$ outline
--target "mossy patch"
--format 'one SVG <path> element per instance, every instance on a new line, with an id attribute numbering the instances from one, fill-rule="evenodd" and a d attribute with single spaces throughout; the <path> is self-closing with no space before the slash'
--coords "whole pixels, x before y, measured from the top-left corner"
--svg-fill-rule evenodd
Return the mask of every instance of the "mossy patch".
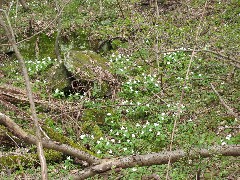
<path id="1" fill-rule="evenodd" d="M 50 90 L 54 90 L 58 89 L 60 91 L 64 91 L 68 90 L 71 86 L 71 78 L 70 80 L 71 75 L 66 68 L 63 63 L 59 63 L 61 64 L 58 64 L 49 69 L 48 73 L 46 73 L 46 74 L 50 88 L 52 89 Z"/>

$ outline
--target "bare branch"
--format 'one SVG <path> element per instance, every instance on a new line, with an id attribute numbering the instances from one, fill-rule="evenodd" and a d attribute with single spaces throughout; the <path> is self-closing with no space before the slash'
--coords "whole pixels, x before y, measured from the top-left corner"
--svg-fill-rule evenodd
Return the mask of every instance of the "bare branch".
<path id="1" fill-rule="evenodd" d="M 180 97 L 180 101 L 178 105 L 177 116 L 174 121 L 173 129 L 171 134 L 171 138 L 169 150 L 172 151 L 173 143 L 176 129 L 178 121 L 179 120 L 181 119 L 181 110 L 183 102 L 184 95 L 185 93 L 184 89 L 186 85 L 189 78 L 189 75 L 192 63 L 194 58 L 196 47 L 196 45 L 194 45 L 193 49 L 188 66 L 185 77 L 184 84 L 182 88 L 181 96 Z M 195 37 L 195 44 L 197 44 L 201 27 L 201 26 L 205 12 L 207 6 L 207 2 L 209 2 L 206 0 L 205 3 L 203 12 L 199 23 L 197 29 Z M 170 166 L 172 164 L 170 164 L 172 160 L 170 159 L 172 158 L 170 154 L 168 162 L 168 166 L 166 176 L 166 180 L 170 179 L 169 178 L 169 174 Z"/>
<path id="2" fill-rule="evenodd" d="M 59 63 L 61 62 L 60 49 L 59 51 L 60 44 L 59 44 L 61 32 L 61 19 L 60 6 L 58 3 L 58 1 L 56 0 L 55 2 L 57 13 L 58 14 L 60 14 L 57 18 L 57 34 L 55 42 L 55 52 L 57 59 Z"/>
<path id="3" fill-rule="evenodd" d="M 16 42 L 16 44 L 19 44 L 25 41 L 27 41 L 40 34 L 50 27 L 50 26 L 56 22 L 59 16 L 61 16 L 62 13 L 65 7 L 71 0 L 68 0 L 65 4 L 65 6 L 61 8 L 61 9 L 54 19 L 46 26 L 41 30 L 31 36 L 24 39 L 20 41 Z M 1 44 L 1 46 L 8 46 L 11 44 Z"/>
<path id="4" fill-rule="evenodd" d="M 133 155 L 121 158 L 117 158 L 103 161 L 102 163 L 91 167 L 85 170 L 81 171 L 79 175 L 74 177 L 75 180 L 80 180 L 88 178 L 100 173 L 103 173 L 112 169 L 125 168 L 129 168 L 139 166 L 148 166 L 155 165 L 168 164 L 169 157 L 171 157 L 171 163 L 172 163 L 176 162 L 185 157 L 187 157 L 191 159 L 197 159 L 200 157 L 205 158 L 210 157 L 215 155 L 232 156 L 240 156 L 240 145 L 229 145 L 227 146 L 218 146 L 210 147 L 206 149 L 193 149 L 189 151 L 191 152 L 186 152 L 183 150 L 168 151 L 143 155 Z"/>
<path id="5" fill-rule="evenodd" d="M 229 107 L 224 100 L 219 94 L 211 82 L 210 84 L 212 89 L 218 97 L 222 105 L 227 109 L 228 113 L 228 114 L 234 116 L 237 120 L 239 118 L 237 114 L 232 110 L 233 109 Z"/>
<path id="6" fill-rule="evenodd" d="M 19 0 L 21 4 L 25 11 L 28 11 L 29 9 L 29 8 L 26 2 L 24 1 L 26 0 Z"/>
<path id="7" fill-rule="evenodd" d="M 38 117 L 37 117 L 35 105 L 31 87 L 30 81 L 25 63 L 23 58 L 17 46 L 13 30 L 11 26 L 10 21 L 5 11 L 3 11 L 7 20 L 8 24 L 5 23 L 5 22 L 0 15 L 0 24 L 2 24 L 9 41 L 11 44 L 15 52 L 16 56 L 17 57 L 22 70 L 22 73 L 25 81 L 26 89 L 30 105 L 31 112 L 35 127 L 36 137 L 34 144 L 36 144 L 38 152 L 38 154 L 41 166 L 41 170 L 42 178 L 43 180 L 47 180 L 48 179 L 47 170 L 47 166 L 45 157 L 42 145 L 40 127 L 39 129 Z"/>
<path id="8" fill-rule="evenodd" d="M 43 138 L 42 143 L 43 147 L 48 149 L 52 149 L 58 151 L 59 151 L 67 155 L 73 156 L 85 161 L 89 163 L 90 164 L 97 163 L 95 164 L 100 163 L 100 160 L 96 157 L 88 153 L 72 147 L 64 144 L 60 144 L 60 143 L 49 140 L 44 140 Z M 33 135 L 27 133 L 11 119 L 7 116 L 4 114 L 0 112 L 0 124 L 2 124 L 8 128 L 13 134 L 24 141 L 29 144 L 35 144 L 36 141 L 36 137 Z"/>

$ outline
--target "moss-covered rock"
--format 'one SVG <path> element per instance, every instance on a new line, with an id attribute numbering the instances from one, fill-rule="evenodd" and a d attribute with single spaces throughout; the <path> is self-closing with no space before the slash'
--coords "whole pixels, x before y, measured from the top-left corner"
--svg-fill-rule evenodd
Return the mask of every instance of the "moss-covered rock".
<path id="1" fill-rule="evenodd" d="M 117 83 L 117 81 L 114 76 L 111 72 L 111 68 L 108 64 L 106 59 L 103 58 L 99 55 L 91 51 L 78 51 L 70 50 L 66 55 L 64 60 L 64 64 L 67 70 L 73 75 L 77 82 L 75 86 L 76 88 L 81 87 L 83 91 L 87 92 L 90 88 L 92 90 L 91 95 L 95 97 L 100 97 L 107 96 L 111 94 L 112 88 L 113 85 Z"/>
<path id="2" fill-rule="evenodd" d="M 11 169 L 25 167 L 25 168 L 37 165 L 39 165 L 38 153 L 31 153 L 25 152 L 27 153 L 20 154 L 12 153 L 14 154 L 9 154 L 5 156 L 1 156 L 0 159 L 0 169 L 7 167 Z M 59 162 L 62 161 L 63 157 L 63 154 L 57 151 L 48 149 L 44 149 L 44 154 L 46 158 L 47 163 Z"/>
<path id="3" fill-rule="evenodd" d="M 66 68 L 63 63 L 61 63 L 59 64 L 54 65 L 56 66 L 52 66 L 50 70 L 46 73 L 50 89 L 54 91 L 54 90 L 58 89 L 60 91 L 66 91 L 70 89 L 71 85 L 71 75 Z"/>

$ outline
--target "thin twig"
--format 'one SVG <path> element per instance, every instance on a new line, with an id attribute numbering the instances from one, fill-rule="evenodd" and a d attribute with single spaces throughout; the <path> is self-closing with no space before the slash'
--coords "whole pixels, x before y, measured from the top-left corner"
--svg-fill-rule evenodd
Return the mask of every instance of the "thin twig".
<path id="1" fill-rule="evenodd" d="M 25 63 L 23 58 L 17 46 L 13 30 L 8 16 L 6 12 L 7 11 L 1 11 L 4 13 L 8 24 L 5 23 L 5 22 L 0 15 L 0 23 L 3 27 L 8 38 L 12 46 L 19 61 L 19 63 L 21 67 L 23 76 L 25 81 L 26 89 L 30 105 L 32 116 L 34 122 L 36 135 L 36 139 L 35 143 L 37 147 L 39 160 L 40 160 L 41 168 L 41 172 L 42 178 L 43 180 L 47 180 L 48 179 L 47 170 L 47 166 L 43 148 L 42 143 L 41 134 L 39 126 L 38 117 L 37 117 L 35 105 L 32 91 L 30 81 Z"/>
<path id="2" fill-rule="evenodd" d="M 169 151 L 172 151 L 174 138 L 175 134 L 175 130 L 179 119 L 180 121 L 181 117 L 181 111 L 184 95 L 185 92 L 184 89 L 186 85 L 188 80 L 189 80 L 189 74 L 192 62 L 193 62 L 193 58 L 195 54 L 196 46 L 197 45 L 194 45 L 194 47 L 191 56 L 188 66 L 188 67 L 185 78 L 183 88 L 182 86 L 182 90 L 179 105 L 178 103 L 178 108 L 177 115 L 174 121 L 173 129 L 172 131 L 170 144 Z M 201 19 L 197 28 L 197 30 L 195 38 L 195 44 L 196 44 L 197 44 L 198 40 L 198 38 L 201 26 L 201 23 L 204 16 L 207 4 L 207 0 L 206 1 L 204 7 L 203 13 L 202 14 Z M 170 179 L 169 178 L 169 173 L 171 162 L 171 156 L 170 154 L 168 161 L 167 171 L 166 176 L 166 180 Z"/>
<path id="3" fill-rule="evenodd" d="M 233 109 L 229 107 L 224 100 L 217 91 L 212 83 L 210 83 L 212 89 L 218 97 L 222 105 L 227 109 L 228 113 L 228 114 L 234 116 L 237 120 L 239 118 L 237 114 L 232 110 Z"/>
<path id="4" fill-rule="evenodd" d="M 57 34 L 55 42 L 55 53 L 59 64 L 61 61 L 60 51 L 59 48 L 60 48 L 59 43 L 61 32 L 61 14 L 60 14 L 57 19 Z M 60 5 L 59 5 L 57 0 L 55 2 L 56 9 L 58 14 L 60 13 Z"/>
<path id="5" fill-rule="evenodd" d="M 36 33 L 35 34 L 20 41 L 16 42 L 16 44 L 19 44 L 29 40 L 45 31 L 47 29 L 53 24 L 57 21 L 58 17 L 61 16 L 62 13 L 65 7 L 66 6 L 62 7 L 59 13 L 52 21 L 41 30 Z M 11 44 L 1 44 L 1 46 L 11 46 Z M 68 0 L 65 4 L 66 5 L 72 0 Z"/>

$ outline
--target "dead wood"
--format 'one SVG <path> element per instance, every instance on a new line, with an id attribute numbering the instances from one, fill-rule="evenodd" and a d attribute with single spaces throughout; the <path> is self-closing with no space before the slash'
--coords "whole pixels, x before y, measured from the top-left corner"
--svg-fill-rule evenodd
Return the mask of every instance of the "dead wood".
<path id="1" fill-rule="evenodd" d="M 103 173 L 110 170 L 115 169 L 120 169 L 129 168 L 137 166 L 148 166 L 155 165 L 168 164 L 169 158 L 170 156 L 171 158 L 171 163 L 173 163 L 185 157 L 187 157 L 191 159 L 198 159 L 199 157 L 204 158 L 210 157 L 215 155 L 230 156 L 240 156 L 240 145 L 228 145 L 226 146 L 220 146 L 210 147 L 206 149 L 193 149 L 188 152 L 187 152 L 183 150 L 167 151 L 158 153 L 154 153 L 143 155 L 133 155 L 121 158 L 115 158 L 108 160 L 102 161 L 102 163 L 91 167 L 85 170 L 81 171 L 79 175 L 74 177 L 75 180 L 80 180 L 88 178 L 93 176 L 97 174 Z"/>
<path id="2" fill-rule="evenodd" d="M 225 107 L 227 109 L 227 113 L 232 116 L 236 118 L 237 119 L 239 119 L 238 114 L 234 112 L 232 108 L 229 107 L 225 101 L 220 95 L 217 91 L 212 83 L 210 83 L 212 89 L 218 97 L 220 101 L 224 108 Z"/>
<path id="3" fill-rule="evenodd" d="M 59 142 L 55 142 L 51 140 L 44 140 L 43 138 L 42 143 L 44 148 L 51 149 L 64 153 L 64 154 L 79 158 L 81 160 L 83 160 L 90 164 L 96 163 L 100 163 L 100 160 L 96 157 L 86 152 L 72 147 L 65 144 L 60 144 Z M 33 135 L 27 133 L 11 119 L 7 116 L 2 113 L 0 113 L 0 124 L 4 125 L 5 126 L 16 136 L 24 141 L 29 144 L 35 144 L 36 142 L 36 137 Z"/>
<path id="4" fill-rule="evenodd" d="M 82 105 L 80 104 L 75 104 L 67 102 L 55 100 L 55 99 L 49 97 L 48 100 L 46 100 L 42 99 L 40 95 L 35 93 L 33 93 L 34 100 L 35 104 L 42 107 L 47 110 L 51 110 L 52 111 L 61 113 L 65 112 L 69 112 L 78 114 L 81 109 Z M 29 104 L 29 102 L 27 96 L 26 91 L 20 88 L 14 87 L 10 85 L 2 84 L 4 85 L 0 85 L 0 102 L 1 104 L 1 100 L 13 104 L 19 104 L 17 103 L 25 104 Z M 64 108 L 67 107 L 69 108 Z"/>
<path id="5" fill-rule="evenodd" d="M 125 157 L 120 158 L 104 159 L 101 160 L 87 152 L 74 148 L 70 146 L 49 140 L 42 140 L 43 147 L 61 152 L 67 155 L 72 155 L 70 156 L 76 157 L 93 165 L 93 166 L 87 169 L 82 171 L 79 175 L 74 177 L 76 179 L 85 179 L 93 176 L 97 174 L 106 172 L 112 169 L 112 168 L 116 169 L 129 168 L 137 166 L 149 166 L 154 165 L 167 164 L 170 156 L 171 156 L 171 163 L 178 161 L 182 158 L 187 157 L 192 159 L 196 159 L 200 157 L 204 158 L 209 157 L 216 155 L 231 156 L 240 156 L 240 145 L 236 145 L 220 146 L 210 147 L 206 149 L 193 149 L 188 152 L 182 150 L 168 151 L 143 155 L 133 155 Z M 32 135 L 27 133 L 21 128 L 12 120 L 7 116 L 1 113 L 0 114 L 0 123 L 7 127 L 13 134 L 24 141 L 29 144 L 35 144 L 36 137 Z"/>

